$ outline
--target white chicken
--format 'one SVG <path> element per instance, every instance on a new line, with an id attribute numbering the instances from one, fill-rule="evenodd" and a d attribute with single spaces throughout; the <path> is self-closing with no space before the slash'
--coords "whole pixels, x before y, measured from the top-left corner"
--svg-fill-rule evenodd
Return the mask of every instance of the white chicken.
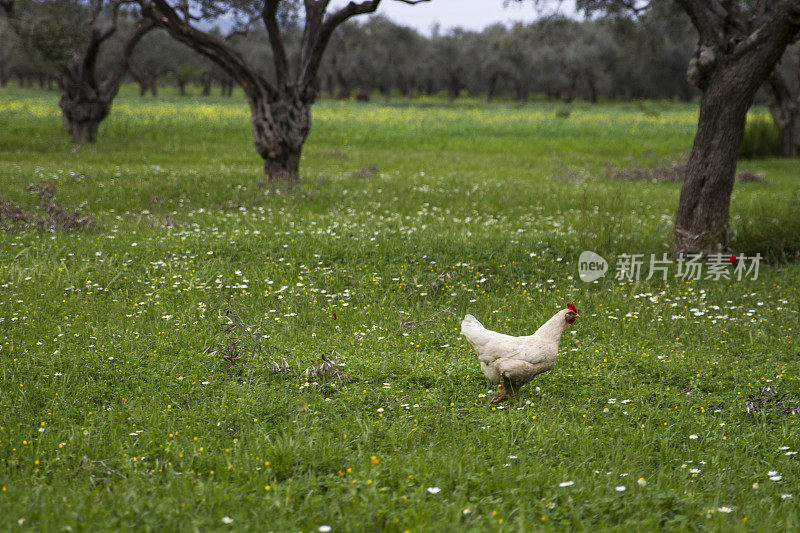
<path id="1" fill-rule="evenodd" d="M 499 333 L 486 329 L 474 316 L 467 314 L 461 323 L 461 332 L 477 352 L 484 375 L 494 384 L 501 388 L 491 403 L 497 403 L 513 397 L 520 387 L 529 382 L 537 375 L 552 369 L 556 361 L 560 338 L 566 326 L 572 324 L 579 316 L 574 305 L 570 303 L 567 308 L 558 312 L 532 335 L 517 337 Z"/>

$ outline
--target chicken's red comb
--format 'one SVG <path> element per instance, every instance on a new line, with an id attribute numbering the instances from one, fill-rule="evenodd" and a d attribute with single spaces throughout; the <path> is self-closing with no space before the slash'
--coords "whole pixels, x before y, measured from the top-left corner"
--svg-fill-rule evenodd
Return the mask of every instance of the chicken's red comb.
<path id="1" fill-rule="evenodd" d="M 568 303 L 567 306 L 568 309 L 576 313 L 577 315 L 577 311 L 575 307 L 572 303 Z"/>

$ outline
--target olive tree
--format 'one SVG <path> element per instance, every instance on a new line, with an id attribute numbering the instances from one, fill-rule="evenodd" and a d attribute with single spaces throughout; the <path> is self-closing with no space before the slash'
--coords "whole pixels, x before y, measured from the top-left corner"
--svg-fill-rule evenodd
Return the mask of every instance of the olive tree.
<path id="1" fill-rule="evenodd" d="M 108 115 L 128 66 L 128 61 L 137 43 L 153 26 L 152 22 L 140 18 L 130 29 L 121 48 L 116 54 L 111 70 L 104 76 L 99 73 L 98 58 L 102 49 L 119 28 L 121 15 L 128 1 L 122 0 L 0 0 L 0 5 L 7 16 L 8 22 L 25 46 L 33 50 L 55 69 L 61 95 L 60 102 L 63 124 L 76 144 L 95 142 L 99 124 Z"/>
<path id="2" fill-rule="evenodd" d="M 318 95 L 318 73 L 323 55 L 334 31 L 352 17 L 375 12 L 382 0 L 352 1 L 340 8 L 329 10 L 330 0 L 201 0 L 138 0 L 143 14 L 156 24 L 166 29 L 174 38 L 215 62 L 243 88 L 249 104 L 255 148 L 264 161 L 264 171 L 269 181 L 295 183 L 299 181 L 299 165 L 302 148 L 311 128 L 311 107 Z M 231 17 L 236 21 L 233 32 L 244 33 L 256 24 L 261 24 L 266 31 L 274 69 L 274 79 L 269 79 L 252 63 L 228 42 L 203 29 L 223 15 Z M 294 14 L 302 11 L 303 29 L 295 65 L 291 67 L 284 33 Z M 414 5 L 425 0 L 394 0 Z"/>
<path id="3" fill-rule="evenodd" d="M 727 248 L 730 201 L 735 179 L 736 164 L 743 140 L 747 113 L 758 90 L 767 79 L 786 49 L 800 34 L 800 0 L 577 0 L 577 7 L 587 12 L 602 11 L 613 14 L 632 14 L 637 17 L 654 10 L 664 10 L 676 5 L 687 14 L 698 34 L 698 41 L 687 70 L 688 80 L 701 91 L 699 121 L 693 144 L 687 164 L 675 219 L 675 251 L 680 252 L 714 252 Z"/>
<path id="4" fill-rule="evenodd" d="M 687 165 L 675 220 L 676 250 L 681 251 L 714 251 L 727 246 L 730 200 L 735 178 L 736 165 L 743 140 L 747 113 L 759 88 L 770 74 L 787 47 L 800 33 L 800 0 L 761 0 L 751 7 L 745 2 L 713 0 L 677 0 L 691 19 L 699 34 L 698 46 L 686 72 L 691 83 L 702 91 L 698 128 Z"/>

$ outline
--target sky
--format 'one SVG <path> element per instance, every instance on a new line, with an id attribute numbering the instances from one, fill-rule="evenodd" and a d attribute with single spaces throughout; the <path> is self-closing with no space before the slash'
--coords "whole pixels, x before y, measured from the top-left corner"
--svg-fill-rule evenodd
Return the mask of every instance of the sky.
<path id="1" fill-rule="evenodd" d="M 399 24 L 413 27 L 425 35 L 430 35 L 432 27 L 438 23 L 442 32 L 457 27 L 472 30 L 481 30 L 487 26 L 495 23 L 530 22 L 538 18 L 539 14 L 530 1 L 524 2 L 520 5 L 512 2 L 508 7 L 504 7 L 504 0 L 433 0 L 415 5 L 409 5 L 395 0 L 382 0 L 377 12 Z M 569 2 L 565 2 L 560 11 L 567 13 L 570 11 Z M 331 3 L 332 7 L 347 3 L 346 0 L 337 0 Z"/>

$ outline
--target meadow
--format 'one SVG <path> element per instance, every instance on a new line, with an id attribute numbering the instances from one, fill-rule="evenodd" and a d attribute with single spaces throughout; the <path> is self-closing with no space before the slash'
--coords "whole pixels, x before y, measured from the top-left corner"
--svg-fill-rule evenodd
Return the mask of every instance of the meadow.
<path id="1" fill-rule="evenodd" d="M 291 191 L 260 186 L 262 163 L 253 149 L 247 107 L 240 98 L 201 97 L 142 99 L 125 92 L 100 128 L 98 145 L 74 149 L 61 127 L 56 95 L 10 89 L 0 92 L 0 191 L 4 204 L 34 211 L 37 199 L 26 186 L 50 183 L 57 203 L 93 216 L 90 228 L 0 231 L 0 529 L 17 531 L 192 530 L 344 531 L 717 530 L 796 531 L 800 526 L 799 418 L 770 407 L 748 414 L 744 404 L 764 386 L 800 397 L 800 267 L 797 263 L 800 177 L 796 160 L 745 160 L 739 166 L 764 178 L 736 185 L 732 202 L 732 248 L 735 254 L 764 254 L 758 278 L 615 280 L 614 256 L 667 253 L 680 184 L 658 179 L 651 169 L 686 156 L 697 119 L 696 104 L 660 102 L 586 104 L 399 101 L 367 103 L 321 101 L 302 160 L 302 185 Z M 469 311 L 490 328 L 518 335 L 531 333 L 570 301 L 582 315 L 562 339 L 558 365 L 523 389 L 517 401 L 495 408 L 474 351 L 459 334 L 461 317 Z M 576 265 L 582 250 L 593 250 L 612 262 L 612 271 L 593 284 L 580 281 Z M 332 375 L 318 371 L 324 355 L 339 362 Z"/>

